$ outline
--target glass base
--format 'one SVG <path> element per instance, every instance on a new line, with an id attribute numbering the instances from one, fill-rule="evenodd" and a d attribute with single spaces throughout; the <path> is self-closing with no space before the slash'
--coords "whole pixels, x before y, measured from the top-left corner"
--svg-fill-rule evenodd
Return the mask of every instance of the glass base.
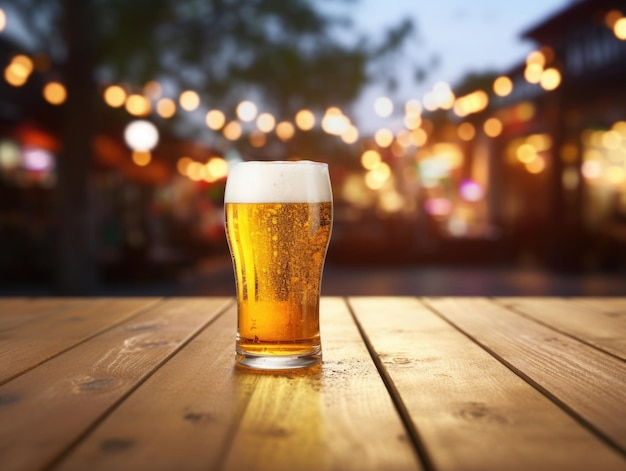
<path id="1" fill-rule="evenodd" d="M 249 368 L 267 370 L 279 370 L 305 368 L 321 363 L 322 359 L 321 351 L 308 354 L 294 355 L 272 355 L 274 356 L 259 355 L 247 353 L 237 352 L 236 357 L 236 361 L 241 365 Z"/>

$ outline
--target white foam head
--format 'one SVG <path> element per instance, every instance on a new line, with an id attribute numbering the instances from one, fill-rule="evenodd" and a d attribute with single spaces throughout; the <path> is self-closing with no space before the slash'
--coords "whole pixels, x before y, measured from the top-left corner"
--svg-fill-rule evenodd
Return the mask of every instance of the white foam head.
<path id="1" fill-rule="evenodd" d="M 225 193 L 225 203 L 289 203 L 302 202 L 309 203 L 332 202 L 332 194 L 327 163 L 307 161 L 250 161 L 230 164 Z"/>

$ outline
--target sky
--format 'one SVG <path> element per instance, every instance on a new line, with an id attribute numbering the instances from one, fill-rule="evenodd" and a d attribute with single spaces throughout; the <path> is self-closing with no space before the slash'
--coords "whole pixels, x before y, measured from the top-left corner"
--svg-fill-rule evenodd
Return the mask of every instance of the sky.
<path id="1" fill-rule="evenodd" d="M 391 96 L 384 88 L 376 86 L 369 87 L 362 96 L 354 112 L 360 128 L 373 129 L 389 123 L 389 117 L 383 122 L 372 114 L 374 100 L 380 95 L 388 95 L 398 103 L 403 103 L 412 98 L 419 99 L 439 80 L 454 85 L 470 72 L 482 72 L 491 71 L 504 73 L 524 60 L 527 54 L 535 48 L 534 44 L 521 38 L 524 32 L 570 4 L 571 0 L 360 0 L 357 8 L 352 7 L 351 14 L 356 29 L 376 37 L 379 32 L 408 16 L 412 18 L 416 26 L 417 33 L 409 42 L 396 63 L 397 73 L 401 83 L 399 90 Z M 413 78 L 413 68 L 410 63 L 428 64 L 434 54 L 439 57 L 438 66 L 430 72 L 423 84 L 416 84 Z"/>

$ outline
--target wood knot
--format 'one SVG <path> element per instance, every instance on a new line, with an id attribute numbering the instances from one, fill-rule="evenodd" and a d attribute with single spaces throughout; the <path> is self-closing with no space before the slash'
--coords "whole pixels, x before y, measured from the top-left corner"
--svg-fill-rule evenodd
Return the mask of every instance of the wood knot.
<path id="1" fill-rule="evenodd" d="M 213 415 L 209 413 L 203 412 L 199 412 L 189 411 L 184 414 L 184 420 L 193 423 L 204 423 L 213 422 L 215 419 Z"/>
<path id="2" fill-rule="evenodd" d="M 487 404 L 480 402 L 470 402 L 461 404 L 455 414 L 456 415 L 469 422 L 485 422 L 500 423 L 502 424 L 507 422 L 506 418 L 492 410 Z"/>
<path id="3" fill-rule="evenodd" d="M 9 394 L 11 393 L 7 394 L 0 395 L 0 406 L 5 406 L 10 405 L 16 403 L 20 400 L 20 396 L 16 394 Z"/>
<path id="4" fill-rule="evenodd" d="M 134 445 L 134 440 L 126 439 L 112 438 L 114 439 L 108 439 L 101 442 L 100 447 L 101 450 L 107 452 L 117 452 L 126 451 Z"/>
<path id="5" fill-rule="evenodd" d="M 103 378 L 89 378 L 82 381 L 78 383 L 75 387 L 75 391 L 82 393 L 89 392 L 96 392 L 103 391 L 111 389 L 117 385 L 117 379 L 109 377 L 105 377 Z"/>

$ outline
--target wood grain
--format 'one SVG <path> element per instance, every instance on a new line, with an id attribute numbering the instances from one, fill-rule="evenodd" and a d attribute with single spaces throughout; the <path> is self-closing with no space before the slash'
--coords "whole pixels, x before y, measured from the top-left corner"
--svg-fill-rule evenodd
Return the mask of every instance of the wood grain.
<path id="1" fill-rule="evenodd" d="M 47 465 L 75 442 L 171 355 L 225 308 L 230 299 L 174 299 L 159 303 L 135 317 L 50 360 L 0 387 L 0 461 L 3 471 L 39 469 Z"/>
<path id="2" fill-rule="evenodd" d="M 574 297 L 576 298 L 569 298 L 573 300 L 578 304 L 583 305 L 597 311 L 617 315 L 626 315 L 626 297 Z"/>
<path id="3" fill-rule="evenodd" d="M 561 332 L 579 339 L 626 361 L 626 313 L 607 309 L 607 304 L 593 304 L 584 302 L 580 299 L 548 298 L 499 298 L 498 301 L 543 324 L 550 326 Z"/>
<path id="4" fill-rule="evenodd" d="M 143 470 L 171 470 L 184 461 L 186 470 L 225 469 L 315 469 L 420 469 L 392 403 L 362 343 L 344 302 L 338 299 L 325 299 L 321 306 L 325 361 L 321 367 L 283 372 L 256 372 L 234 366 L 235 309 L 217 319 L 139 388 L 62 462 L 58 469 L 63 471 L 124 469 Z"/>
<path id="5" fill-rule="evenodd" d="M 495 303 L 484 299 L 445 298 L 427 300 L 430 306 L 481 345 L 486 348 L 521 375 L 568 409 L 621 451 L 626 454 L 626 363 L 545 326 L 530 320 Z"/>
<path id="6" fill-rule="evenodd" d="M 416 298 L 350 298 L 350 304 L 369 341 L 379 357 L 425 448 L 433 468 L 439 470 L 581 470 L 624 470 L 626 464 L 619 454 L 602 442 L 570 416 L 467 337 L 431 311 Z M 475 312 L 468 308 L 474 301 L 460 302 L 457 308 Z"/>
<path id="7" fill-rule="evenodd" d="M 238 426 L 257 379 L 256 375 L 244 374 L 234 368 L 234 354 L 236 323 L 236 307 L 233 303 L 229 311 L 215 320 L 135 391 L 61 462 L 57 469 L 65 471 L 87 469 L 91 471 L 124 469 L 141 470 L 172 470 L 184 463 L 184 471 L 213 469 L 217 468 L 234 430 Z"/>
<path id="8" fill-rule="evenodd" d="M 1 384 L 96 334 L 112 327 L 124 320 L 129 318 L 158 301 L 156 298 L 127 298 L 125 299 L 97 299 L 93 300 L 79 299 L 52 299 L 33 301 L 19 307 L 12 313 L 11 317 L 21 316 L 30 320 L 5 328 L 0 337 L 0 384 Z"/>
<path id="9" fill-rule="evenodd" d="M 417 470 L 420 466 L 399 416 L 351 317 L 344 301 L 338 298 L 324 298 L 321 307 L 321 319 L 324 362 L 322 366 L 310 374 L 272 375 L 265 374 L 260 376 L 224 465 L 225 470 L 258 469 L 275 471 L 286 470 Z"/>
<path id="10" fill-rule="evenodd" d="M 9 298 L 7 299 L 0 299 L 0 333 L 4 331 L 29 322 L 36 321 L 45 316 L 61 313 L 68 310 L 85 308 L 89 308 L 99 300 L 88 298 Z"/>
<path id="11" fill-rule="evenodd" d="M 626 471 L 626 363 L 620 356 L 626 298 L 431 298 L 357 297 L 322 299 L 321 311 L 324 363 L 316 368 L 278 372 L 259 372 L 234 366 L 235 303 L 232 298 L 138 299 L 0 299 L 0 377 L 6 376 L 0 388 L 0 470 L 157 470 L 369 470 L 488 471 L 493 470 Z"/>

